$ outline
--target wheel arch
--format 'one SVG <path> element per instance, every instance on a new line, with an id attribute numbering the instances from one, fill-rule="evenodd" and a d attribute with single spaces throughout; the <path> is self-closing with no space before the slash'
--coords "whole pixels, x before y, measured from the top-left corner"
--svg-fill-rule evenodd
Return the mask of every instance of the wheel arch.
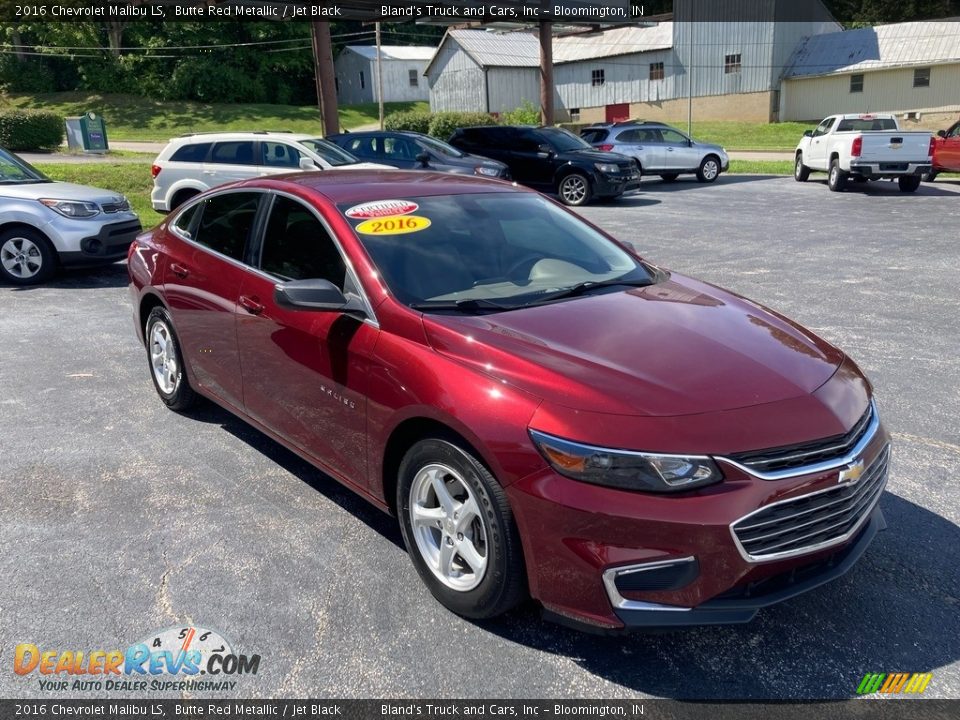
<path id="1" fill-rule="evenodd" d="M 397 515 L 396 496 L 399 468 L 405 454 L 417 441 L 430 437 L 435 437 L 448 440 L 469 452 L 484 466 L 499 483 L 500 479 L 485 454 L 476 443 L 471 441 L 465 434 L 455 429 L 451 423 L 423 415 L 417 415 L 405 419 L 395 426 L 388 437 L 381 460 L 380 480 L 384 499 L 392 514 Z"/>
<path id="2" fill-rule="evenodd" d="M 147 290 L 140 299 L 138 307 L 138 332 L 142 337 L 144 344 L 146 341 L 145 332 L 145 326 L 146 320 L 152 310 L 157 307 L 162 307 L 167 308 L 166 304 L 158 294 Z"/>
<path id="3" fill-rule="evenodd" d="M 39 227 L 33 224 L 19 220 L 14 220 L 6 222 L 0 223 L 0 233 L 4 233 L 11 230 L 24 229 L 37 233 L 43 237 L 51 246 L 56 253 L 51 237 Z"/>

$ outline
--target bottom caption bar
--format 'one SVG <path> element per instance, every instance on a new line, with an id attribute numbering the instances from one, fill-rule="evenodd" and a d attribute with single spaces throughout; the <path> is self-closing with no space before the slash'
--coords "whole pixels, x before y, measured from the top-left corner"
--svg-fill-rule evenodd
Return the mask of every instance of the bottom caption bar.
<path id="1" fill-rule="evenodd" d="M 103 718 L 107 720 L 138 718 L 157 720 L 187 718 L 217 718 L 224 720 L 247 718 L 278 718 L 375 720 L 379 718 L 417 718 L 435 720 L 478 717 L 495 719 L 536 720 L 559 718 L 607 718 L 683 720 L 766 720 L 770 719 L 801 720 L 842 720 L 846 718 L 896 718 L 900 720 L 954 720 L 960 716 L 960 700 L 918 700 L 885 701 L 867 700 L 756 703 L 684 701 L 659 699 L 627 701 L 565 700 L 506 701 L 490 700 L 449 701 L 441 700 L 177 700 L 0 700 L 0 718 Z"/>

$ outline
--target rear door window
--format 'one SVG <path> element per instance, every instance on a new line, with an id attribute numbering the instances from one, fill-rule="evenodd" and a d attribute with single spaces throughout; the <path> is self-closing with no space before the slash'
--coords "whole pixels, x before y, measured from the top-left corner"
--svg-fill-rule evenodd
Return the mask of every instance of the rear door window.
<path id="1" fill-rule="evenodd" d="M 251 141 L 227 141 L 214 144 L 210 157 L 208 162 L 219 164 L 248 165 L 254 164 L 254 143 Z"/>
<path id="2" fill-rule="evenodd" d="M 196 226 L 192 238 L 196 243 L 235 260 L 242 261 L 248 243 L 262 195 L 256 192 L 229 192 L 208 198 L 200 204 L 202 208 L 199 223 L 190 223 Z"/>

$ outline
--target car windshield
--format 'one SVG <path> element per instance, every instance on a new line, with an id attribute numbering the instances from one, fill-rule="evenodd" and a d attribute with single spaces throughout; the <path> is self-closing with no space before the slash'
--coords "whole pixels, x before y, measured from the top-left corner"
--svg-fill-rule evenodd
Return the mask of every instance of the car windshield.
<path id="1" fill-rule="evenodd" d="M 459 158 L 465 157 L 466 155 L 452 146 L 442 141 L 427 137 L 420 137 L 416 140 L 423 146 L 442 155 Z"/>
<path id="2" fill-rule="evenodd" d="M 536 193 L 483 193 L 382 200 L 358 205 L 342 204 L 338 207 L 351 224 L 393 294 L 404 304 L 426 311 L 506 310 L 557 300 L 570 290 L 579 295 L 595 286 L 652 284 L 657 272 L 637 260 L 588 224 Z"/>
<path id="3" fill-rule="evenodd" d="M 562 152 L 585 149 L 589 150 L 593 150 L 590 144 L 583 139 L 573 134 L 566 130 L 557 128 L 548 128 L 540 130 L 549 140 L 555 147 L 557 151 Z"/>
<path id="4" fill-rule="evenodd" d="M 299 143 L 318 155 L 332 166 L 343 166 L 360 162 L 357 158 L 330 142 L 319 138 L 300 140 Z"/>
<path id="5" fill-rule="evenodd" d="M 49 178 L 17 156 L 0 148 L 0 185 L 39 183 L 52 182 Z"/>

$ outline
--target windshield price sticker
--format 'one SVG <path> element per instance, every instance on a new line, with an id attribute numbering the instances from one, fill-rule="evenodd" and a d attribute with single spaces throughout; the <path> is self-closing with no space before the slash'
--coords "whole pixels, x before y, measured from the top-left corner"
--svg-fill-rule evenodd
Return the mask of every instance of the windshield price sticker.
<path id="1" fill-rule="evenodd" d="M 392 199 L 365 203 L 354 206 L 344 212 L 347 217 L 353 219 L 368 219 L 407 215 L 416 211 L 420 207 L 417 203 L 406 200 L 400 200 Z"/>
<path id="2" fill-rule="evenodd" d="M 369 235 L 397 235 L 421 231 L 431 226 L 431 221 L 426 217 L 411 215 L 397 215 L 386 217 L 366 220 L 355 227 L 357 233 Z"/>

